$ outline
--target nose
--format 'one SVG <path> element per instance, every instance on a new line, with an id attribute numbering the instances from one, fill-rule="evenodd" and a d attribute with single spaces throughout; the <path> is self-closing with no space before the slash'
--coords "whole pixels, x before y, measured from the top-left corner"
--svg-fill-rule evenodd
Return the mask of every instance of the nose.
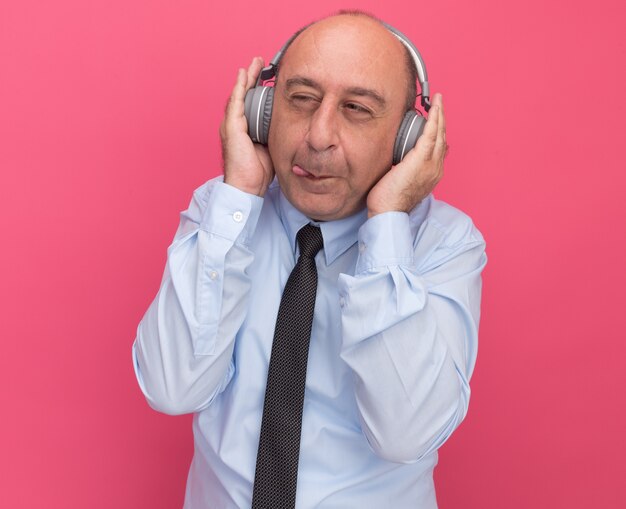
<path id="1" fill-rule="evenodd" d="M 334 149 L 337 145 L 338 141 L 338 120 L 337 110 L 331 102 L 324 99 L 310 117 L 309 129 L 305 139 L 311 149 L 317 152 L 322 152 Z"/>

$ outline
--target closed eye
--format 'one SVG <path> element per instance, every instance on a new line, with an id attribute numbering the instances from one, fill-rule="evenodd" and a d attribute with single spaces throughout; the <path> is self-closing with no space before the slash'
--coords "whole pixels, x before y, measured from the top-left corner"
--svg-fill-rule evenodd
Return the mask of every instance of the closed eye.
<path id="1" fill-rule="evenodd" d="M 364 106 L 358 103 L 349 102 L 344 105 L 344 109 L 351 114 L 359 117 L 372 116 L 373 114 L 371 110 Z"/>
<path id="2" fill-rule="evenodd" d="M 291 101 L 303 103 L 310 101 L 314 101 L 317 100 L 316 98 L 308 95 L 295 94 L 290 97 Z"/>

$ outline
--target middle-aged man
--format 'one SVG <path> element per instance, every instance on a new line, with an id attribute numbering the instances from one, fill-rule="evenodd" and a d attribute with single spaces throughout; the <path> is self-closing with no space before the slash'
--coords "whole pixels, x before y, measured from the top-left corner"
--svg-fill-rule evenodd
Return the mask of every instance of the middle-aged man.
<path id="1" fill-rule="evenodd" d="M 407 49 L 385 25 L 364 13 L 342 13 L 307 26 L 290 44 L 279 64 L 267 147 L 251 142 L 244 110 L 244 95 L 253 87 L 264 62 L 255 57 L 247 71 L 240 68 L 221 128 L 225 175 L 197 189 L 168 251 L 168 260 L 160 290 L 140 323 L 133 351 L 137 379 L 151 407 L 169 414 L 194 413 L 195 453 L 188 477 L 185 508 L 343 508 L 437 508 L 433 479 L 438 449 L 468 412 L 469 384 L 476 358 L 482 270 L 486 262 L 483 239 L 467 216 L 430 195 L 441 176 L 446 149 L 445 122 L 441 95 L 435 95 L 422 136 L 399 164 L 391 165 L 394 141 L 405 112 L 415 106 L 414 73 Z"/>

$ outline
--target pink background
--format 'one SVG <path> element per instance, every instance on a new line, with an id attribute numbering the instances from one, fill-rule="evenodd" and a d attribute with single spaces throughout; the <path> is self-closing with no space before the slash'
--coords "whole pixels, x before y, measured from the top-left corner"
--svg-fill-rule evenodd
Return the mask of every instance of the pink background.
<path id="1" fill-rule="evenodd" d="M 168 417 L 148 409 L 135 381 L 129 354 L 136 327 L 158 287 L 168 245 L 193 189 L 221 171 L 217 129 L 236 70 L 258 53 L 268 59 L 297 27 L 347 4 L 322 0 L 302 6 L 280 1 L 242 2 L 115 0 L 19 1 L 0 3 L 0 268 L 1 339 L 0 366 L 0 508 L 180 508 L 192 446 L 190 416 Z M 451 150 L 437 196 L 469 212 L 486 237 L 490 259 L 485 275 L 481 344 L 468 419 L 442 449 L 436 476 L 441 509 L 624 508 L 626 439 L 626 308 L 626 240 L 624 128 L 625 37 L 623 1 L 445 0 L 424 4 L 387 0 L 381 8 L 374 0 L 359 3 L 409 35 L 425 56 L 433 90 L 444 93 Z"/>

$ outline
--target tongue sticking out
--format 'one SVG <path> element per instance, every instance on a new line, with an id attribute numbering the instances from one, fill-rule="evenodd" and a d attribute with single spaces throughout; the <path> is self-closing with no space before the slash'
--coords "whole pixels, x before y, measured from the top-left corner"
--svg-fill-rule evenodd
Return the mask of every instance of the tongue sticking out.
<path id="1" fill-rule="evenodd" d="M 313 175 L 307 171 L 296 165 L 294 166 L 293 167 L 293 173 L 299 176 L 305 177 L 309 177 Z"/>

